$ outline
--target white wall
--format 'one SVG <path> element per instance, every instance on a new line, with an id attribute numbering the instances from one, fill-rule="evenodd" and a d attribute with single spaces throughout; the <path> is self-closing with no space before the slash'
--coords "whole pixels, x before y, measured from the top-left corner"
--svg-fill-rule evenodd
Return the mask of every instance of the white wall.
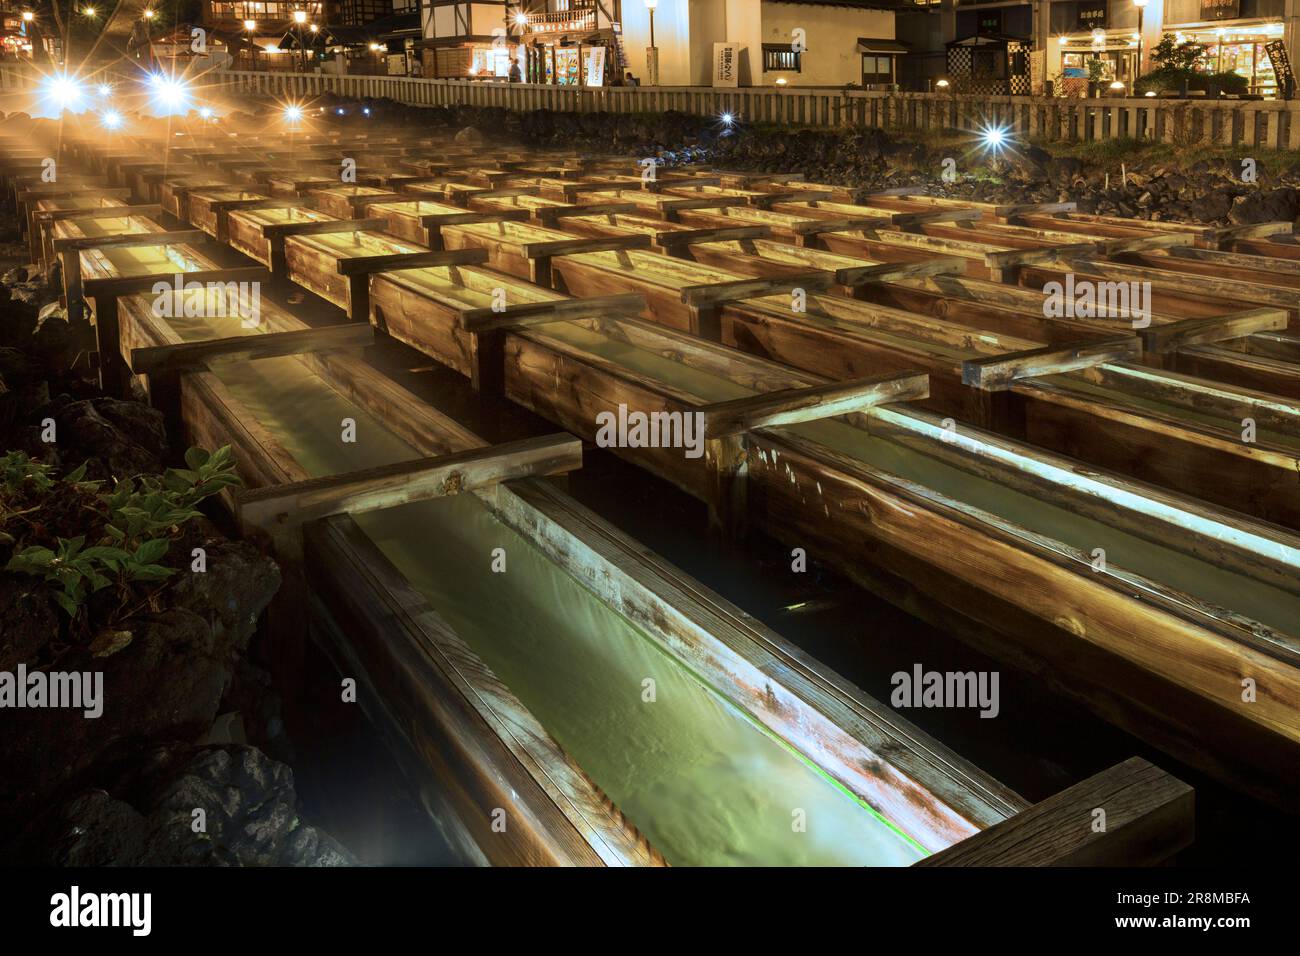
<path id="1" fill-rule="evenodd" d="M 815 86 L 836 86 L 861 82 L 861 56 L 857 47 L 857 38 L 895 39 L 894 12 L 814 4 L 792 4 L 769 2 L 763 4 L 760 48 L 750 58 L 755 67 L 753 85 L 774 85 L 777 78 L 784 77 L 790 85 Z M 762 73 L 761 43 L 789 45 L 796 29 L 804 30 L 804 51 L 801 71 Z"/>
<path id="2" fill-rule="evenodd" d="M 661 0 L 655 12 L 655 42 L 659 52 L 659 83 L 666 86 L 693 86 L 696 71 L 692 69 L 691 3 L 686 0 Z M 649 25 L 649 14 L 642 0 L 623 0 L 622 7 L 624 41 L 629 69 L 645 86 L 649 81 L 646 52 L 650 44 Z M 696 3 L 719 3 L 723 0 L 696 0 Z"/>

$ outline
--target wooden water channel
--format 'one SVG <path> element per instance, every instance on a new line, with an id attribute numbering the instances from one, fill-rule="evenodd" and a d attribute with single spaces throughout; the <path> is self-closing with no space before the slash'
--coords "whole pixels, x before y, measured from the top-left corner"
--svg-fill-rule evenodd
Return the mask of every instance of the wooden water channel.
<path id="1" fill-rule="evenodd" d="M 195 442 L 234 445 L 248 489 L 227 504 L 291 571 L 272 620 L 278 633 L 311 632 L 369 685 L 372 716 L 389 733 L 437 817 L 472 857 L 494 863 L 661 863 L 664 858 L 525 706 L 361 527 L 370 514 L 466 493 L 776 737 L 925 850 L 927 863 L 1157 862 L 1190 840 L 1191 790 L 1142 760 L 1130 760 L 1034 807 L 572 501 L 543 477 L 581 468 L 581 442 L 596 440 L 600 412 L 700 413 L 706 441 L 697 459 L 674 447 L 612 449 L 707 503 L 716 528 L 740 539 L 752 527 L 800 548 L 921 618 L 1023 668 L 1175 757 L 1274 803 L 1294 800 L 1300 723 L 1300 537 L 1300 350 L 1292 333 L 1300 249 L 1288 223 L 1222 230 L 1079 215 L 1069 205 L 996 207 L 903 194 L 871 195 L 781 176 L 689 168 L 644 182 L 632 160 L 565 153 L 487 155 L 394 132 L 304 134 L 287 156 L 281 137 L 66 135 L 60 165 L 78 178 L 51 190 L 33 186 L 31 162 L 50 148 L 7 142 L 0 172 L 28 228 L 33 256 L 61 264 L 70 311 L 86 308 L 95 323 L 102 383 L 114 391 L 136 381 Z M 216 376 L 227 365 L 288 359 L 325 393 L 378 423 L 410 452 L 402 461 L 320 475 Z M 379 334 L 393 337 L 555 423 L 561 433 L 493 448 L 373 370 L 360 353 Z M 155 283 L 261 282 L 306 290 L 341 309 L 348 322 L 314 329 L 267 301 L 255 331 L 218 324 L 183 335 L 158 313 Z M 1071 276 L 1151 284 L 1144 316 L 1053 315 L 1043 285 Z M 523 824 L 498 840 L 487 808 L 504 806 Z M 1111 832 L 1092 834 L 1088 813 L 1109 800 Z M 247 267 L 218 267 L 213 242 L 247 256 Z M 1027 849 L 1005 832 L 1050 821 Z M 203 291 L 167 293 L 177 313 Z M 356 182 L 329 178 L 354 158 Z"/>

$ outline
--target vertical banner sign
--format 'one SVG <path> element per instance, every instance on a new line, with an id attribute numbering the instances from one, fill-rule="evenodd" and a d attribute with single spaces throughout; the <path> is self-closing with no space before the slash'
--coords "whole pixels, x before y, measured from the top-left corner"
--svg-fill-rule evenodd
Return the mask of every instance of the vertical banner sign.
<path id="1" fill-rule="evenodd" d="M 599 87 L 604 85 L 604 75 L 606 59 L 606 48 L 602 46 L 594 46 L 587 53 L 588 58 L 586 72 L 586 82 L 588 86 Z"/>
<path id="2" fill-rule="evenodd" d="M 729 87 L 733 88 L 738 86 L 738 47 L 735 43 L 715 42 L 713 46 L 713 57 L 714 65 L 712 86 L 717 87 Z"/>
<path id="3" fill-rule="evenodd" d="M 1289 99 L 1294 91 L 1293 87 L 1294 81 L 1292 69 L 1284 40 L 1278 39 L 1265 44 L 1265 50 L 1273 66 L 1279 91 L 1282 96 Z"/>

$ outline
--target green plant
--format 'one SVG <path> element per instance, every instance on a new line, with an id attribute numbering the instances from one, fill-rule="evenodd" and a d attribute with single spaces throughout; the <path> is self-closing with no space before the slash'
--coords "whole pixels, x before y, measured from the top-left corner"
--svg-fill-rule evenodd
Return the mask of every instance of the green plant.
<path id="1" fill-rule="evenodd" d="M 228 445 L 214 452 L 192 447 L 185 455 L 186 468 L 170 469 L 163 475 L 120 480 L 108 492 L 99 481 L 84 481 L 85 465 L 59 479 L 51 467 L 17 452 L 0 457 L 0 543 L 13 548 L 4 570 L 37 577 L 50 587 L 55 600 L 71 619 L 78 620 L 90 596 L 112 587 L 118 589 L 117 609 L 120 613 L 136 585 L 161 583 L 174 572 L 160 562 L 184 524 L 200 514 L 196 506 L 203 499 L 240 483 Z"/>

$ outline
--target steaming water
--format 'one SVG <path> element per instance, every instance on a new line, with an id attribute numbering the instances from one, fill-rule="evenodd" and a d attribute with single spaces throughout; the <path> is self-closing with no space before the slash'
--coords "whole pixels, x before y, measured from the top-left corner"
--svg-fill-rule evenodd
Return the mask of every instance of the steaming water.
<path id="1" fill-rule="evenodd" d="M 762 729 L 745 714 L 703 684 L 641 632 L 493 516 L 470 494 L 358 516 L 357 522 L 439 612 L 505 682 L 594 781 L 672 863 L 698 865 L 907 865 L 925 852 Z M 309 473 L 325 475 L 416 457 L 416 452 L 319 380 L 291 357 L 218 365 L 216 375 L 250 414 L 274 434 Z M 234 320 L 174 319 L 170 323 L 184 339 L 248 333 Z M 345 416 L 357 420 L 356 444 L 340 441 L 340 423 Z M 507 573 L 490 572 L 492 549 L 505 548 Z M 644 680 L 655 681 L 655 703 L 643 702 Z M 795 832 L 796 811 L 802 811 L 807 832 Z"/>

